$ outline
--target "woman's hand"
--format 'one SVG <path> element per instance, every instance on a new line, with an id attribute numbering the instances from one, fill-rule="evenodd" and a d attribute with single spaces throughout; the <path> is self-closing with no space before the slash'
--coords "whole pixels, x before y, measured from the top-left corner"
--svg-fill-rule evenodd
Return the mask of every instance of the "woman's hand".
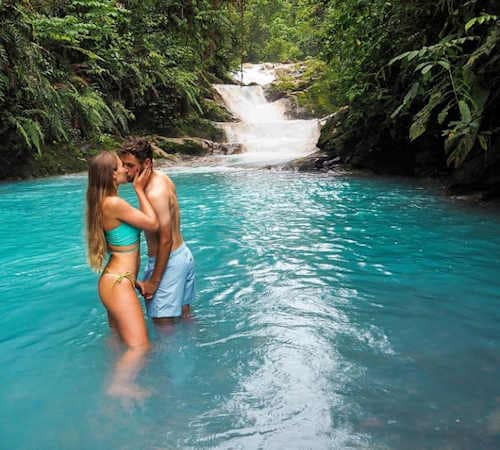
<path id="1" fill-rule="evenodd" d="M 142 281 L 136 280 L 135 285 L 136 289 L 138 289 L 143 298 L 148 301 L 152 299 L 154 295 L 158 288 L 158 283 L 156 283 L 150 280 L 146 280 Z"/>
<path id="2" fill-rule="evenodd" d="M 134 177 L 133 184 L 135 190 L 144 190 L 148 183 L 150 179 L 150 177 L 152 173 L 152 168 L 150 167 L 146 167 L 139 173 Z"/>

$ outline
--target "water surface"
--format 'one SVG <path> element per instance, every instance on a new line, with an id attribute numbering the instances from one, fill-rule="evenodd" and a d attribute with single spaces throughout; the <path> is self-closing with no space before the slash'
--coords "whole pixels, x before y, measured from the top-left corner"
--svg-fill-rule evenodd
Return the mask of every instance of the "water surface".
<path id="1" fill-rule="evenodd" d="M 96 293 L 97 276 L 86 267 L 83 234 L 83 200 L 86 180 L 82 177 L 67 177 L 0 185 L 0 343 L 0 449 L 70 449 L 281 448 L 304 449 L 360 448 L 379 449 L 491 449 L 500 447 L 500 332 L 498 326 L 500 315 L 500 215 L 450 203 L 426 188 L 402 182 L 247 170 L 173 172 L 182 211 L 183 232 L 196 260 L 198 280 L 194 323 L 179 323 L 168 336 L 149 329 L 155 346 L 138 381 L 155 394 L 140 404 L 108 398 L 104 393 L 118 352 L 110 345 L 106 317 Z M 129 185 L 121 193 L 130 199 L 134 198 Z"/>

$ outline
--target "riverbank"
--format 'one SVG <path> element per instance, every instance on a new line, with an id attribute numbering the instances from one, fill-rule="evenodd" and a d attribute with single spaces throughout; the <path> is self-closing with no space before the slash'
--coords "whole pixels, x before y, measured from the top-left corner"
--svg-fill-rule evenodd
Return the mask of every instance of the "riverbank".
<path id="1" fill-rule="evenodd" d="M 413 177 L 417 179 L 431 179 L 443 187 L 445 194 L 453 198 L 475 202 L 489 202 L 496 203 L 500 201 L 500 152 L 497 148 L 499 143 L 492 140 L 490 149 L 474 148 L 460 166 L 449 164 L 442 140 L 421 139 L 413 141 L 398 131 L 395 135 L 381 133 L 375 123 L 362 130 L 356 129 L 352 108 L 348 106 L 337 107 L 325 101 L 325 96 L 318 95 L 322 90 L 321 71 L 323 66 L 309 62 L 305 63 L 281 65 L 276 71 L 277 79 L 265 89 L 269 98 L 273 100 L 279 99 L 285 105 L 287 116 L 291 118 L 306 118 L 325 111 L 325 103 L 331 108 L 329 114 L 319 116 L 322 127 L 317 146 L 319 151 L 290 162 L 284 168 L 300 171 L 334 172 L 340 170 L 361 170 L 373 175 Z"/>
<path id="2" fill-rule="evenodd" d="M 76 173 L 87 170 L 87 163 L 88 159 L 102 150 L 116 150 L 122 142 L 122 138 L 108 135 L 104 135 L 98 140 L 83 142 L 78 145 L 74 144 L 66 144 L 58 143 L 44 146 L 42 151 L 38 154 L 22 152 L 18 152 L 17 158 L 13 158 L 0 153 L 0 179 L 4 181 L 29 179 Z"/>
<path id="3" fill-rule="evenodd" d="M 53 145 L 45 148 L 40 155 L 29 155 L 19 159 L 16 164 L 3 161 L 3 175 L 1 179 L 5 181 L 37 178 L 83 172 L 87 170 L 88 159 L 103 150 L 118 151 L 126 138 L 115 136 L 106 136 L 103 140 L 85 143 L 80 145 Z M 219 155 L 232 155 L 241 153 L 242 149 L 241 145 L 221 143 L 198 137 L 182 137 L 172 138 L 153 134 L 154 135 L 142 135 L 152 143 L 155 160 L 158 167 L 186 166 L 209 164 L 215 164 Z"/>
<path id="4" fill-rule="evenodd" d="M 349 126 L 349 106 L 338 107 L 326 101 L 327 95 L 320 89 L 323 66 L 316 61 L 311 60 L 299 63 L 277 64 L 270 63 L 252 67 L 275 75 L 261 87 L 268 101 L 276 104 L 288 120 L 308 119 L 320 116 L 321 134 L 317 143 L 318 151 L 309 155 L 289 162 L 262 166 L 276 169 L 333 173 L 357 173 L 361 171 L 367 176 L 401 176 L 433 181 L 441 187 L 440 191 L 455 199 L 476 202 L 496 202 L 500 197 L 500 185 L 498 152 L 482 153 L 470 158 L 458 170 L 448 167 L 442 150 L 436 142 L 413 144 L 402 142 L 395 143 L 388 137 L 383 141 L 372 142 L 366 138 L 354 142 L 352 138 L 353 134 Z M 166 137 L 161 134 L 151 134 L 146 131 L 135 133 L 150 139 L 153 144 L 158 167 L 214 165 L 220 162 L 219 155 L 235 155 L 249 150 L 239 142 L 221 143 L 225 140 L 221 127 L 232 134 L 239 122 L 227 108 L 217 88 L 211 92 L 209 118 L 184 120 L 185 126 L 169 132 L 183 136 L 190 133 L 197 137 Z M 97 140 L 77 145 L 52 145 L 44 148 L 40 155 L 30 155 L 27 159 L 19 158 L 15 165 L 3 164 L 3 178 L 12 179 L 32 178 L 86 171 L 88 157 L 103 149 L 118 150 L 125 137 L 105 136 Z M 251 105 L 245 107 L 243 113 L 247 113 Z M 147 130 L 146 124 L 142 122 L 143 130 Z M 324 114 L 337 108 L 335 113 Z"/>
<path id="5" fill-rule="evenodd" d="M 162 122 L 151 111 L 138 114 L 128 135 L 119 135 L 103 134 L 87 140 L 73 140 L 68 143 L 59 142 L 41 143 L 39 152 L 18 145 L 14 142 L 0 146 L 0 181 L 18 180 L 76 173 L 87 170 L 87 160 L 102 150 L 118 150 L 126 139 L 132 136 L 145 137 L 154 144 L 155 156 L 163 166 L 194 164 L 197 159 L 217 155 L 226 155 L 241 152 L 241 146 L 224 144 L 224 132 L 215 124 L 219 122 L 233 120 L 231 114 L 222 106 L 222 102 L 215 90 L 207 88 L 203 104 L 204 115 L 188 113 L 169 122 Z"/>

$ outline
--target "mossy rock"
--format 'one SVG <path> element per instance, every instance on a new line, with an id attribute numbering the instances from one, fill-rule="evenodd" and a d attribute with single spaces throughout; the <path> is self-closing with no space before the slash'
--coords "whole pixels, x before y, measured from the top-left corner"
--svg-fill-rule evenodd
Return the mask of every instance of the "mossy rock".
<path id="1" fill-rule="evenodd" d="M 187 136 L 201 138 L 219 142 L 224 141 L 224 135 L 223 131 L 216 127 L 216 125 L 210 120 L 197 117 L 189 117 L 175 122 L 175 129 L 167 136 Z"/>
<path id="2" fill-rule="evenodd" d="M 131 133 L 135 135 L 141 135 L 154 133 L 160 135 L 172 137 L 177 136 L 187 136 L 208 139 L 214 141 L 223 141 L 224 137 L 224 133 L 214 124 L 214 121 L 226 121 L 227 115 L 222 108 L 217 106 L 214 101 L 208 101 L 205 105 L 206 113 L 207 117 L 200 117 L 196 114 L 192 114 L 180 117 L 175 117 L 160 121 L 158 117 L 154 118 L 151 111 L 141 112 L 131 128 Z"/>
<path id="3" fill-rule="evenodd" d="M 216 122 L 228 122 L 233 120 L 233 116 L 227 109 L 220 105 L 217 101 L 210 99 L 205 99 L 204 103 L 206 114 L 206 119 Z"/>
<path id="4" fill-rule="evenodd" d="M 168 154 L 179 154 L 191 156 L 203 156 L 207 154 L 208 150 L 203 146 L 201 142 L 194 140 L 186 138 L 172 138 L 156 137 L 155 139 L 156 145 Z"/>
<path id="5" fill-rule="evenodd" d="M 290 99 L 294 107 L 294 111 L 290 111 L 291 115 L 297 118 L 323 117 L 339 107 L 333 103 L 330 92 L 331 88 L 328 82 L 327 71 L 327 67 L 323 61 L 312 58 L 305 61 L 291 64 L 286 64 L 276 68 L 276 80 L 266 88 L 265 92 L 266 96 L 269 101 L 274 101 L 284 97 Z"/>

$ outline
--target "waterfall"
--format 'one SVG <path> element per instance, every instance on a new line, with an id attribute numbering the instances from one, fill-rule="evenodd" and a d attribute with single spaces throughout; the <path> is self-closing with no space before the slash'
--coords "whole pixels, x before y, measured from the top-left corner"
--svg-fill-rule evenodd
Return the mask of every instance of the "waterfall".
<path id="1" fill-rule="evenodd" d="M 225 131 L 227 143 L 243 145 L 243 154 L 229 157 L 230 162 L 240 165 L 260 166 L 277 165 L 306 155 L 317 150 L 316 145 L 320 132 L 319 120 L 287 120 L 285 116 L 285 109 L 282 101 L 268 102 L 264 94 L 263 85 L 270 83 L 274 80 L 274 69 L 264 65 L 245 65 L 242 78 L 241 73 L 235 74 L 234 78 L 253 85 L 214 85 L 228 109 L 240 121 L 217 124 Z"/>

